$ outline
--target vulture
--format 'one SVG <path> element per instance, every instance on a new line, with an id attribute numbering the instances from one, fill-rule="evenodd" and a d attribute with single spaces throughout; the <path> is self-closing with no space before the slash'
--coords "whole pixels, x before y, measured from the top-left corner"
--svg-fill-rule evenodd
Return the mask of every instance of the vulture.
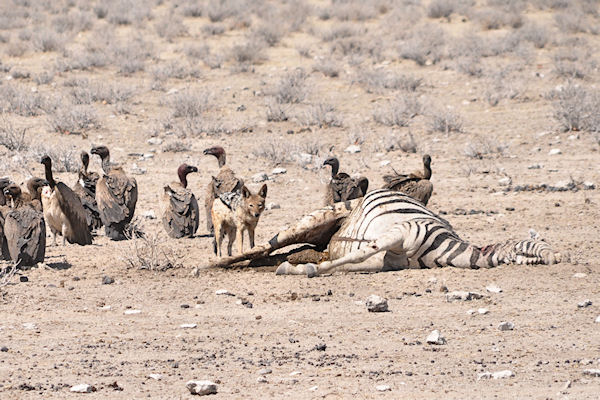
<path id="1" fill-rule="evenodd" d="M 220 170 L 218 175 L 213 177 L 206 190 L 205 203 L 205 207 L 207 226 L 208 231 L 212 234 L 214 231 L 211 214 L 212 207 L 214 200 L 222 194 L 230 192 L 240 192 L 244 184 L 243 180 L 236 177 L 234 172 L 226 165 L 226 157 L 225 150 L 219 146 L 208 148 L 202 152 L 206 155 L 214 155 L 217 159 Z"/>
<path id="2" fill-rule="evenodd" d="M 43 214 L 50 229 L 54 237 L 53 243 L 56 244 L 56 236 L 59 232 L 63 237 L 63 246 L 66 240 L 70 243 L 75 243 L 81 245 L 88 245 L 92 243 L 92 236 L 88 227 L 87 223 L 85 210 L 80 199 L 68 186 L 61 182 L 56 182 L 53 177 L 52 170 L 52 162 L 49 156 L 45 155 L 40 162 L 44 165 L 46 178 L 49 186 L 44 187 L 41 194 L 41 198 L 43 209 Z"/>
<path id="3" fill-rule="evenodd" d="M 324 161 L 323 166 L 330 165 L 332 169 L 331 179 L 326 188 L 326 196 L 325 201 L 326 205 L 331 205 L 335 203 L 354 199 L 362 197 L 366 194 L 369 183 L 367 177 L 361 177 L 356 179 L 352 178 L 347 174 L 339 171 L 339 160 L 333 156 Z"/>
<path id="4" fill-rule="evenodd" d="M 9 178 L 5 177 L 1 178 L 0 179 L 0 206 L 3 206 L 7 204 L 6 201 L 4 194 L 4 189 L 11 183 Z"/>
<path id="5" fill-rule="evenodd" d="M 3 237 L 2 252 L 3 258 L 15 261 L 18 266 L 31 266 L 44 261 L 46 244 L 46 231 L 43 213 L 34 208 L 30 202 L 24 201 L 20 187 L 16 184 L 12 184 L 3 189 L 3 194 L 9 201 L 10 206 L 4 206 L 0 207 L 3 223 Z"/>
<path id="6" fill-rule="evenodd" d="M 178 168 L 177 173 L 179 178 L 179 182 L 174 182 L 168 185 L 164 186 L 162 223 L 164 228 L 171 238 L 193 237 L 199 225 L 199 207 L 196 199 L 192 191 L 187 188 L 187 174 L 194 172 L 198 172 L 198 168 L 194 166 L 190 166 L 184 163 Z"/>
<path id="7" fill-rule="evenodd" d="M 102 223 L 95 196 L 96 196 L 96 186 L 100 176 L 94 172 L 88 172 L 89 160 L 89 155 L 86 151 L 82 151 L 80 157 L 82 165 L 78 173 L 78 182 L 74 185 L 73 190 L 80 198 L 86 213 L 86 219 L 90 232 L 103 226 Z"/>
<path id="8" fill-rule="evenodd" d="M 105 233 L 111 240 L 122 240 L 127 239 L 126 230 L 133 217 L 138 196 L 137 181 L 133 178 L 129 178 L 121 167 L 111 165 L 109 150 L 106 146 L 99 146 L 91 149 L 91 153 L 100 156 L 102 163 L 102 168 L 104 173 L 99 179 L 96 186 L 96 200 L 101 220 L 105 228 Z"/>
<path id="9" fill-rule="evenodd" d="M 43 211 L 41 196 L 44 187 L 49 185 L 49 182 L 45 179 L 36 177 L 32 177 L 26 182 L 26 186 L 28 190 L 28 193 L 22 193 L 21 196 L 24 202 L 29 202 L 35 209 L 39 211 Z"/>
<path id="10" fill-rule="evenodd" d="M 433 190 L 433 186 L 430 180 L 432 172 L 431 169 L 431 157 L 427 154 L 423 156 L 423 161 L 424 167 L 422 171 L 418 171 L 408 174 L 401 174 L 387 175 L 383 177 L 385 183 L 384 188 L 394 190 L 400 191 L 419 201 L 425 205 L 427 205 Z"/>

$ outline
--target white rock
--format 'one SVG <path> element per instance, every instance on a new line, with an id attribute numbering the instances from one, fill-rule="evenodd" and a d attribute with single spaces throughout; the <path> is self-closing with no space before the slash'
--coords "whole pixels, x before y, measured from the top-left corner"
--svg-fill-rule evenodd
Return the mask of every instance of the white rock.
<path id="1" fill-rule="evenodd" d="M 502 331 L 506 331 L 513 330 L 514 328 L 514 324 L 510 322 L 506 321 L 508 322 L 503 322 L 498 325 L 498 329 Z"/>
<path id="2" fill-rule="evenodd" d="M 584 273 L 576 273 L 572 276 L 575 278 L 584 278 L 588 275 Z"/>
<path id="3" fill-rule="evenodd" d="M 268 368 L 262 368 L 264 369 L 260 369 L 258 372 L 259 375 L 264 375 L 271 374 L 272 372 L 272 370 Z"/>
<path id="4" fill-rule="evenodd" d="M 596 377 L 600 377 L 600 369 L 587 369 L 583 371 L 583 374 L 589 376 Z"/>
<path id="5" fill-rule="evenodd" d="M 313 156 L 311 154 L 307 153 L 300 153 L 292 157 L 302 166 L 304 166 L 311 163 L 313 158 Z"/>
<path id="6" fill-rule="evenodd" d="M 385 299 L 379 296 L 375 295 L 371 295 L 367 298 L 365 303 L 369 312 L 384 312 L 388 311 L 388 306 L 387 299 Z"/>
<path id="7" fill-rule="evenodd" d="M 584 308 L 589 306 L 592 305 L 592 301 L 588 299 L 587 299 L 582 302 L 581 302 L 576 305 L 580 308 Z"/>
<path id="8" fill-rule="evenodd" d="M 263 172 L 264 173 L 258 173 L 252 176 L 252 181 L 255 183 L 260 183 L 268 180 L 269 178 L 267 174 Z"/>
<path id="9" fill-rule="evenodd" d="M 491 285 L 486 286 L 486 290 L 491 293 L 501 293 L 503 290 L 499 287 L 493 284 Z"/>
<path id="10" fill-rule="evenodd" d="M 277 203 L 271 202 L 266 206 L 266 210 L 270 210 L 279 209 L 282 207 Z"/>
<path id="11" fill-rule="evenodd" d="M 169 95 L 171 95 L 177 93 L 179 90 L 177 88 L 173 88 L 171 89 L 166 93 Z"/>
<path id="12" fill-rule="evenodd" d="M 214 294 L 219 295 L 232 295 L 228 290 L 224 289 L 220 289 L 214 292 L 216 293 Z"/>
<path id="13" fill-rule="evenodd" d="M 98 309 L 105 311 L 110 310 L 113 308 L 109 305 L 106 305 L 101 307 Z"/>
<path id="14" fill-rule="evenodd" d="M 344 151 L 352 154 L 361 152 L 361 147 L 358 145 L 349 145 Z"/>
<path id="15" fill-rule="evenodd" d="M 314 391 L 318 390 L 318 386 L 313 386 L 308 389 L 310 391 Z"/>
<path id="16" fill-rule="evenodd" d="M 501 186 L 509 186 L 512 182 L 511 178 L 509 177 L 505 177 L 498 180 L 498 184 Z"/>
<path id="17" fill-rule="evenodd" d="M 129 310 L 125 310 L 124 313 L 125 315 L 129 315 L 140 314 L 141 312 L 141 310 L 135 309 L 127 309 Z"/>
<path id="18" fill-rule="evenodd" d="M 30 323 L 24 323 L 22 324 L 23 328 L 30 330 L 38 329 L 35 323 L 28 322 Z"/>
<path id="19" fill-rule="evenodd" d="M 430 333 L 426 339 L 426 342 L 429 344 L 442 345 L 446 344 L 446 340 L 445 339 L 440 333 L 438 330 L 435 330 Z"/>
<path id="20" fill-rule="evenodd" d="M 151 145 L 161 145 L 163 142 L 163 140 L 157 137 L 154 137 L 147 140 L 147 143 Z"/>
<path id="21" fill-rule="evenodd" d="M 180 328 L 185 329 L 192 329 L 197 327 L 197 324 L 193 323 L 189 323 L 187 324 L 182 324 L 181 323 Z"/>
<path id="22" fill-rule="evenodd" d="M 381 164 L 379 165 L 383 167 L 391 164 L 391 161 L 389 160 L 383 160 L 379 163 Z"/>
<path id="23" fill-rule="evenodd" d="M 460 300 L 465 301 L 467 301 L 475 299 L 480 299 L 484 296 L 480 294 L 475 292 L 461 291 L 454 291 L 446 294 L 446 300 L 449 302 Z"/>
<path id="24" fill-rule="evenodd" d="M 154 158 L 154 154 L 150 153 L 146 153 L 142 155 L 141 159 L 142 161 L 145 160 L 152 159 Z"/>
<path id="25" fill-rule="evenodd" d="M 504 370 L 492 373 L 490 372 L 486 372 L 478 374 L 477 380 L 486 379 L 503 379 L 515 376 L 515 375 L 512 371 L 508 370 Z"/>
<path id="26" fill-rule="evenodd" d="M 163 374 L 149 374 L 148 377 L 155 380 L 161 380 L 163 376 L 161 375 Z"/>
<path id="27" fill-rule="evenodd" d="M 562 154 L 562 151 L 558 148 L 554 148 L 549 151 L 548 155 L 552 156 L 553 155 L 558 155 Z"/>
<path id="28" fill-rule="evenodd" d="M 376 385 L 376 390 L 380 392 L 391 391 L 391 387 L 388 385 L 378 385 L 377 387 Z"/>
<path id="29" fill-rule="evenodd" d="M 144 218 L 152 220 L 156 219 L 156 215 L 154 211 L 155 210 L 147 210 L 143 212 L 142 215 Z"/>
<path id="30" fill-rule="evenodd" d="M 595 320 L 596 323 L 600 323 L 600 316 L 598 316 Z"/>
<path id="31" fill-rule="evenodd" d="M 260 383 L 268 383 L 268 381 L 266 377 L 265 376 L 261 376 L 257 378 L 257 382 Z"/>
<path id="32" fill-rule="evenodd" d="M 92 385 L 86 384 L 77 384 L 79 385 L 72 386 L 70 389 L 71 392 L 80 393 L 90 393 L 96 390 Z"/>
<path id="33" fill-rule="evenodd" d="M 287 171 L 286 169 L 281 167 L 276 167 L 278 168 L 274 168 L 271 172 L 272 175 L 276 175 L 285 174 L 287 173 Z"/>
<path id="34" fill-rule="evenodd" d="M 211 381 L 205 380 L 199 381 L 189 380 L 186 385 L 191 394 L 200 395 L 208 395 L 217 393 L 217 385 Z"/>
<path id="35" fill-rule="evenodd" d="M 476 310 L 472 309 L 468 309 L 466 313 L 469 315 L 472 315 L 476 313 Z"/>
<path id="36" fill-rule="evenodd" d="M 289 374 L 291 376 L 295 376 L 303 374 L 299 371 L 294 371 Z"/>
<path id="37" fill-rule="evenodd" d="M 595 185 L 594 182 L 588 181 L 586 181 L 582 183 L 584 190 L 591 190 L 595 189 Z"/>
<path id="38" fill-rule="evenodd" d="M 478 311 L 479 314 L 484 315 L 489 313 L 489 310 L 485 308 L 479 308 Z"/>

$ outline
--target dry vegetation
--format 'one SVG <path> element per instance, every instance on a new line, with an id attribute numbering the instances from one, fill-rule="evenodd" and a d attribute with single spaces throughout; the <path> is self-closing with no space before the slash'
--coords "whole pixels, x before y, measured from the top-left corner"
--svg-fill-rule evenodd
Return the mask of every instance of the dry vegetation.
<path id="1" fill-rule="evenodd" d="M 282 209 L 266 211 L 258 227 L 257 241 L 268 240 L 275 232 L 322 203 L 320 190 L 329 177 L 319 166 L 331 152 L 341 158 L 344 171 L 368 176 L 372 188 L 379 186 L 389 164 L 402 173 L 416 169 L 424 152 L 432 155 L 434 192 L 430 206 L 435 212 L 485 207 L 500 211 L 485 220 L 465 215 L 451 220 L 462 234 L 477 241 L 518 236 L 532 225 L 543 224 L 553 242 L 578 253 L 585 261 L 597 259 L 597 233 L 584 230 L 596 217 L 599 200 L 596 192 L 551 194 L 513 193 L 515 197 L 490 196 L 499 191 L 498 180 L 509 175 L 517 184 L 539 184 L 569 179 L 600 181 L 597 169 L 600 138 L 600 8 L 597 0 L 309 0 L 287 1 L 245 0 L 3 0 L 0 9 L 0 176 L 8 175 L 20 183 L 32 175 L 43 174 L 38 158 L 49 153 L 62 181 L 75 183 L 79 151 L 100 143 L 110 146 L 112 158 L 139 179 L 140 197 L 137 214 L 154 209 L 158 218 L 145 221 L 146 236 L 126 243 L 112 243 L 99 236 L 90 250 L 48 248 L 49 263 L 73 265 L 61 272 L 46 271 L 51 280 L 71 282 L 73 277 L 123 274 L 147 288 L 151 301 L 165 301 L 161 281 L 173 279 L 175 299 L 181 287 L 195 287 L 189 297 L 213 294 L 215 282 L 226 286 L 230 275 L 206 276 L 190 283 L 187 272 L 212 255 L 211 238 L 177 241 L 162 236 L 158 200 L 163 184 L 176 179 L 175 170 L 182 161 L 199 166 L 200 173 L 189 178 L 200 204 L 211 175 L 218 173 L 215 161 L 202 156 L 202 149 L 219 143 L 228 149 L 228 164 L 245 179 L 278 165 L 289 171 L 269 181 L 269 200 L 279 203 Z M 328 366 L 323 379 L 344 382 L 382 380 L 368 365 L 351 357 L 358 369 L 345 373 L 346 362 L 306 351 L 297 357 L 309 357 L 313 365 Z M 17 387 L 31 375 L 36 382 L 49 382 L 42 377 L 57 363 L 30 361 L 32 372 L 18 371 L 14 364 L 0 363 L 0 397 L 20 398 L 25 392 Z M 0 284 L 9 296 L 7 310 L 13 310 L 10 296 L 37 316 L 38 305 L 57 300 L 45 296 L 46 286 L 25 296 L 23 286 L 6 284 L 8 270 L 0 270 Z M 537 394 L 535 385 L 553 387 L 546 397 L 556 397 L 555 370 L 544 370 L 544 375 L 529 386 L 518 379 L 509 396 L 500 386 L 488 386 L 487 397 L 517 397 Z M 477 375 L 469 369 L 469 376 L 433 382 L 422 374 L 423 386 L 403 396 L 412 399 L 430 384 L 459 398 Z M 251 368 L 276 364 L 268 346 L 286 347 L 289 339 L 262 334 L 253 351 L 261 357 Z M 272 275 L 247 275 L 239 281 L 268 282 L 286 300 L 293 284 L 295 293 L 309 291 L 293 280 L 273 282 Z M 264 391 L 253 376 L 240 393 L 228 392 L 231 397 L 282 397 L 287 385 Z M 416 333 L 396 327 L 357 327 L 354 335 L 398 335 L 414 343 Z M 274 306 L 279 314 L 265 323 L 296 330 L 287 306 Z M 230 350 L 216 349 L 183 366 L 191 379 L 198 362 L 217 359 Z M 199 341 L 204 345 L 223 332 L 235 332 L 239 327 L 209 318 L 218 327 Z M 237 358 L 233 364 L 211 365 L 211 373 L 234 376 L 242 369 Z M 353 386 L 340 390 L 341 396 L 371 397 L 379 393 Z M 138 396 L 179 397 L 182 393 L 164 387 Z M 340 285 L 349 293 L 367 277 L 343 277 Z M 535 295 L 547 290 L 544 273 L 534 269 Z M 405 275 L 391 275 L 378 288 L 404 284 Z M 97 305 L 72 302 L 68 291 L 62 301 L 80 311 Z M 137 288 L 125 285 L 119 295 L 136 302 Z M 327 383 L 317 377 L 298 397 L 313 397 L 308 387 Z M 351 155 L 343 152 L 349 144 L 359 144 L 362 152 Z M 147 376 L 144 361 L 135 365 L 138 376 Z M 576 352 L 563 356 L 580 359 L 598 356 Z M 0 348 L 7 340 L 0 320 Z M 495 339 L 476 349 L 500 346 Z M 227 337 L 227 344 L 241 342 L 241 336 Z M 547 155 L 554 148 L 561 148 L 561 157 Z M 405 287 L 388 295 L 401 299 Z M 90 368 L 92 376 L 111 373 Z M 101 170 L 94 156 L 90 170 Z M 430 304 L 416 313 L 438 309 Z M 264 303 L 274 303 L 272 296 L 264 296 Z M 436 358 L 423 352 L 413 357 Z M 110 301 L 99 293 L 96 302 Z M 59 389 L 54 396 L 66 395 L 66 389 Z M 554 269 L 554 278 L 567 279 Z M 315 319 L 302 326 L 320 325 Z M 463 362 L 454 352 L 449 359 Z M 172 375 L 169 383 L 181 385 Z M 400 376 L 412 385 L 411 376 Z M 390 398 L 404 397 L 392 391 Z M 324 389 L 314 395 L 328 396 Z"/>

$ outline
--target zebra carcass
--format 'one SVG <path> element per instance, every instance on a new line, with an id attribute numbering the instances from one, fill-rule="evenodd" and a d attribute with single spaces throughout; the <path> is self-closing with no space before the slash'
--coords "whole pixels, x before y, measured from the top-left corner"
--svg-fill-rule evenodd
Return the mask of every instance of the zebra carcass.
<path id="1" fill-rule="evenodd" d="M 277 274 L 304 274 L 311 276 L 334 272 L 338 267 L 358 271 L 376 271 L 412 268 L 431 268 L 449 266 L 464 268 L 488 268 L 507 263 L 526 264 L 552 264 L 561 261 L 561 254 L 554 252 L 547 242 L 536 240 L 507 241 L 482 247 L 473 246 L 459 237 L 448 222 L 405 194 L 393 190 L 379 189 L 370 192 L 363 198 L 323 208 L 306 216 L 295 226 L 279 233 L 267 243 L 237 257 L 224 258 L 217 261 L 215 266 L 226 266 L 238 262 L 267 256 L 277 249 L 294 244 L 308 243 L 322 248 L 328 243 L 328 259 L 320 263 L 306 262 L 296 265 L 288 261 L 278 266 Z"/>

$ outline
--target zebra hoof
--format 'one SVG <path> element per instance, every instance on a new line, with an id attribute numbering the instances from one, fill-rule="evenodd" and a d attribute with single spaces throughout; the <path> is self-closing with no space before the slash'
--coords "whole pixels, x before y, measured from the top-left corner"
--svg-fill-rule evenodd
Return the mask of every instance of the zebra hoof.
<path id="1" fill-rule="evenodd" d="M 286 261 L 279 265 L 279 266 L 276 270 L 275 274 L 278 275 L 285 275 L 289 274 L 288 270 L 292 265 L 288 262 Z"/>
<path id="2" fill-rule="evenodd" d="M 308 278 L 312 278 L 318 275 L 317 269 L 315 264 L 311 263 L 307 263 L 309 264 L 305 264 L 305 271 Z"/>

